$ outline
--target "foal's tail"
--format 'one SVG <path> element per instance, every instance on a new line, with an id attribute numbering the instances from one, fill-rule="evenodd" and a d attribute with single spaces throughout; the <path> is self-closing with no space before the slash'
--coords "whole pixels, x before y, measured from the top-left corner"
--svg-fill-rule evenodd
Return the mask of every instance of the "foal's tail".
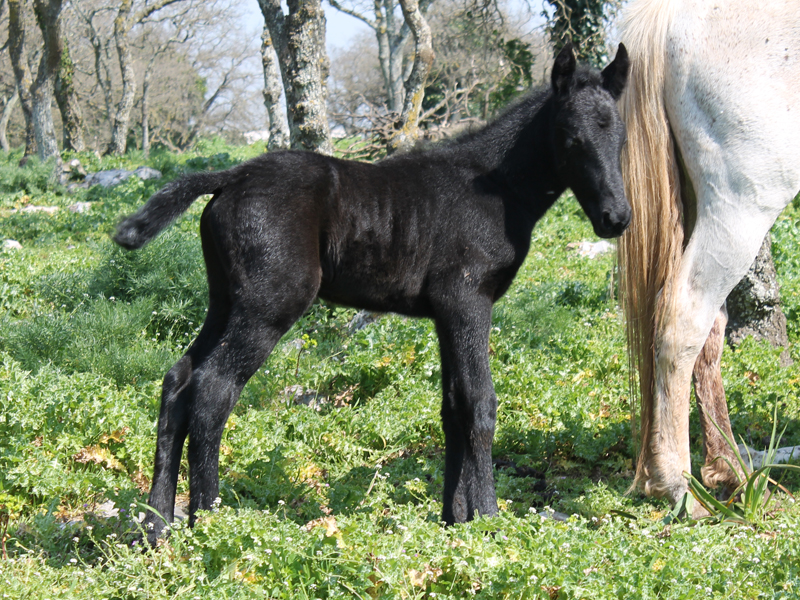
<path id="1" fill-rule="evenodd" d="M 186 175 L 170 183 L 154 194 L 140 210 L 120 223 L 113 238 L 115 242 L 129 250 L 140 248 L 174 222 L 201 195 L 215 193 L 232 179 L 231 170 L 225 171 Z"/>
<path id="2" fill-rule="evenodd" d="M 684 234 L 679 170 L 663 100 L 667 29 L 675 12 L 675 2 L 659 0 L 640 0 L 629 7 L 623 26 L 622 40 L 629 52 L 631 63 L 628 83 L 620 109 L 627 128 L 628 142 L 623 154 L 622 165 L 627 196 L 632 205 L 632 220 L 619 245 L 618 255 L 621 272 L 620 289 L 623 309 L 626 317 L 631 370 L 632 414 L 635 418 L 636 374 L 638 369 L 640 405 L 640 450 L 634 485 L 642 488 L 649 477 L 646 469 L 651 452 L 651 426 L 653 414 L 655 375 L 654 340 L 658 322 L 671 298 L 671 284 L 680 264 Z"/>

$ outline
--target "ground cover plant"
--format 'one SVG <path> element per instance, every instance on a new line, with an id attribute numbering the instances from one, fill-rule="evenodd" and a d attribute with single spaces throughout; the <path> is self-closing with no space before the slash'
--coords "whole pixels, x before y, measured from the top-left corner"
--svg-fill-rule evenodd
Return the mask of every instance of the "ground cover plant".
<path id="1" fill-rule="evenodd" d="M 290 331 L 245 389 L 226 427 L 222 448 L 220 504 L 191 530 L 179 524 L 156 552 L 142 552 L 132 534 L 150 483 L 161 378 L 195 334 L 205 312 L 205 281 L 197 231 L 202 201 L 165 234 L 137 254 L 120 251 L 108 237 L 121 216 L 135 210 L 151 193 L 181 172 L 228 167 L 262 150 L 205 142 L 189 155 L 153 154 L 147 164 L 163 170 L 164 179 L 144 182 L 133 178 L 114 188 L 66 191 L 52 183 L 47 165 L 18 169 L 19 154 L 0 157 L 0 238 L 17 240 L 23 248 L 0 250 L 0 533 L 7 556 L 0 557 L 0 596 L 11 598 L 351 598 L 485 597 L 489 598 L 793 598 L 800 589 L 800 510 L 786 494 L 776 494 L 763 521 L 755 526 L 725 526 L 679 521 L 665 525 L 667 505 L 626 493 L 636 446 L 631 435 L 627 359 L 611 254 L 586 259 L 568 244 L 596 238 L 574 198 L 564 197 L 534 230 L 534 247 L 508 295 L 495 306 L 490 354 L 499 407 L 494 456 L 500 515 L 445 529 L 439 522 L 443 467 L 438 348 L 432 323 L 387 315 L 359 329 L 352 324 L 357 311 L 319 302 Z M 800 352 L 800 205 L 794 203 L 773 228 L 773 248 L 789 325 L 793 366 L 778 368 L 778 351 L 750 340 L 723 355 L 723 370 L 734 433 L 759 450 L 768 445 L 776 401 L 784 445 L 800 445 Z M 134 153 L 112 160 L 80 155 L 89 170 L 146 164 Z M 18 210 L 30 205 L 60 207 L 54 214 Z M 66 208 L 78 201 L 91 203 L 88 211 L 75 214 Z M 789 473 L 782 484 L 795 493 L 800 479 Z M 184 464 L 178 486 L 184 500 L 188 489 Z M 692 451 L 699 452 L 699 427 L 694 426 Z M 119 515 L 108 516 L 112 500 Z M 694 455 L 696 474 L 703 459 Z"/>

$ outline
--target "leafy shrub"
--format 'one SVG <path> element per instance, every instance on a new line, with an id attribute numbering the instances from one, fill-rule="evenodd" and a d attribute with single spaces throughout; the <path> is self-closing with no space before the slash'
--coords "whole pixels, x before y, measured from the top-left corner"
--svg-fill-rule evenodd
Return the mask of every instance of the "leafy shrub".
<path id="1" fill-rule="evenodd" d="M 0 194 L 9 194 L 16 198 L 19 193 L 38 195 L 49 190 L 57 189 L 59 185 L 54 174 L 54 161 L 41 163 L 37 157 L 31 155 L 24 167 L 19 167 L 15 164 L 0 164 Z"/>

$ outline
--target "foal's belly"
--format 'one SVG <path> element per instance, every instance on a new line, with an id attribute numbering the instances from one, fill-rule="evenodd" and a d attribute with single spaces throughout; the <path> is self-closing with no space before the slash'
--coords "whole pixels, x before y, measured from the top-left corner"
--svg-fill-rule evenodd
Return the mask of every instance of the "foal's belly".
<path id="1" fill-rule="evenodd" d="M 391 312 L 418 317 L 433 317 L 428 297 L 425 273 L 416 272 L 405 269 L 390 269 L 367 263 L 347 270 L 327 271 L 323 265 L 323 273 L 319 296 L 325 299 L 342 305 L 365 309 L 377 312 Z"/>

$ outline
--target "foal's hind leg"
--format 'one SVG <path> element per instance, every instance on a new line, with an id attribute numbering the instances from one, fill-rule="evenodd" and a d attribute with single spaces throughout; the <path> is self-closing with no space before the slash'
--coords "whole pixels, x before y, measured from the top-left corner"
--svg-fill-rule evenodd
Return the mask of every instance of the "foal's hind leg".
<path id="1" fill-rule="evenodd" d="M 497 402 L 491 379 L 488 357 L 488 346 L 491 321 L 491 302 L 486 298 L 470 297 L 439 312 L 436 321 L 440 343 L 442 367 L 443 400 L 441 412 L 446 445 L 445 464 L 443 520 L 448 524 L 469 521 L 476 515 L 491 515 L 498 512 L 493 477 L 491 452 L 495 426 Z"/>
<path id="2" fill-rule="evenodd" d="M 724 344 L 727 314 L 724 304 L 714 323 L 704 346 L 695 363 L 693 374 L 693 382 L 703 436 L 704 466 L 701 471 L 703 481 L 709 488 L 715 488 L 721 484 L 726 492 L 731 493 L 736 489 L 743 474 L 735 455 L 722 433 L 730 440 L 734 440 L 730 424 L 725 393 L 721 376 L 721 358 Z"/>
<path id="3" fill-rule="evenodd" d="M 172 522 L 180 458 L 184 441 L 189 436 L 190 523 L 198 509 L 210 509 L 218 493 L 218 453 L 224 425 L 245 384 L 265 360 L 279 339 L 305 311 L 316 296 L 320 281 L 318 258 L 295 243 L 293 256 L 271 250 L 289 247 L 289 240 L 281 240 L 280 231 L 270 236 L 263 249 L 254 247 L 254 237 L 237 240 L 237 255 L 221 255 L 219 248 L 226 240 L 216 240 L 210 228 L 208 207 L 201 222 L 204 255 L 209 279 L 209 312 L 200 334 L 184 356 L 170 370 L 164 380 L 159 421 L 155 466 L 149 504 L 163 519 L 150 512 L 145 519 L 149 542 L 154 543 L 166 524 Z"/>

